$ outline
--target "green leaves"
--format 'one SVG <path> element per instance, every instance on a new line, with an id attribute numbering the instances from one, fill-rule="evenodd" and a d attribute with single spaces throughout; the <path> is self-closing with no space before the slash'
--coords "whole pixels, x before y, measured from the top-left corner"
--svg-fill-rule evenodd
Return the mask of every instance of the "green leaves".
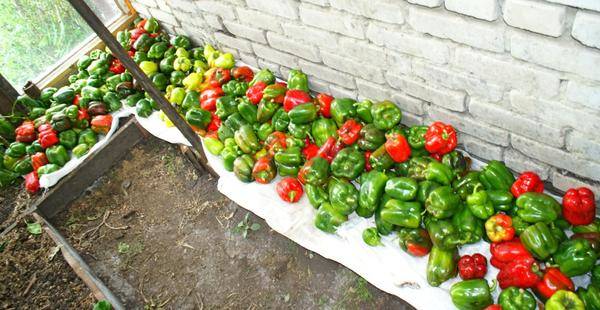
<path id="1" fill-rule="evenodd" d="M 242 221 L 239 222 L 233 230 L 236 233 L 241 234 L 244 239 L 247 238 L 248 232 L 251 231 L 258 231 L 261 227 L 262 226 L 258 223 L 250 223 L 249 217 L 250 213 L 246 213 L 246 214 Z"/>
<path id="2" fill-rule="evenodd" d="M 26 222 L 28 232 L 33 235 L 38 235 L 42 233 L 41 223 L 33 222 L 30 223 Z"/>
<path id="3" fill-rule="evenodd" d="M 94 304 L 93 309 L 94 310 L 111 310 L 112 308 L 111 304 L 107 301 L 105 300 L 101 300 Z"/>

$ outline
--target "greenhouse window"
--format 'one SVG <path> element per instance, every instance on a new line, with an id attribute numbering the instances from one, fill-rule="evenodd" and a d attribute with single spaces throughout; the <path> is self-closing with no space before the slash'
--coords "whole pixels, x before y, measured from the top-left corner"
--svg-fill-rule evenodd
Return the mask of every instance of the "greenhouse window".
<path id="1" fill-rule="evenodd" d="M 7 0 L 4 5 L 0 5 L 0 49 L 3 55 L 0 61 L 0 71 L 15 88 L 20 89 L 28 80 L 39 81 L 45 78 L 61 64 L 66 62 L 97 36 L 70 4 L 67 0 L 50 1 L 28 0 Z M 116 0 L 84 0 L 106 25 L 110 25 L 124 15 Z"/>

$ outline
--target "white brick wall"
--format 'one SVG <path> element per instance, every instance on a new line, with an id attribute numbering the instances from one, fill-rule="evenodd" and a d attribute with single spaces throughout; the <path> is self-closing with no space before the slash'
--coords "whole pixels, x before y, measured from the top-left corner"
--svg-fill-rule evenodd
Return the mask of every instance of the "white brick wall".
<path id="1" fill-rule="evenodd" d="M 532 170 L 559 189 L 587 185 L 600 194 L 600 83 L 600 0 L 263 0 L 133 0 L 134 7 L 144 16 L 152 15 L 159 19 L 167 31 L 177 31 L 191 36 L 194 42 L 213 42 L 251 66 L 268 68 L 285 79 L 291 68 L 301 68 L 309 77 L 311 90 L 354 99 L 392 99 L 403 111 L 402 123 L 407 125 L 426 124 L 438 119 L 452 124 L 458 129 L 462 148 L 481 158 L 503 160 L 515 171 Z"/>

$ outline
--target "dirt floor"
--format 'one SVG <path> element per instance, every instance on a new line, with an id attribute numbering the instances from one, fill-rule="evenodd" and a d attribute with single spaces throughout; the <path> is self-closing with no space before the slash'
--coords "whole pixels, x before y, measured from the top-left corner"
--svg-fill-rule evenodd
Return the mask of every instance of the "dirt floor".
<path id="1" fill-rule="evenodd" d="M 377 289 L 343 266 L 308 251 L 270 229 L 263 221 L 231 202 L 216 190 L 216 181 L 207 175 L 199 175 L 176 147 L 153 139 L 136 147 L 104 177 L 55 219 L 53 223 L 70 241 L 101 278 L 126 305 L 127 309 L 156 308 L 181 309 L 204 309 L 231 308 L 256 309 L 260 308 L 341 309 L 375 308 L 382 309 L 413 309 L 401 300 Z"/>

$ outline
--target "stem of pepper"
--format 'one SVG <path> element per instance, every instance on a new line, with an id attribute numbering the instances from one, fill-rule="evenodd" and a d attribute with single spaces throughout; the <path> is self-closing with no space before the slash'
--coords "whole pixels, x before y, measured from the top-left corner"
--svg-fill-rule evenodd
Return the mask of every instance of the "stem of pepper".
<path id="1" fill-rule="evenodd" d="M 297 193 L 296 191 L 290 191 L 288 195 L 288 196 L 290 200 L 290 201 L 294 201 L 295 197 L 296 197 Z"/>
<path id="2" fill-rule="evenodd" d="M 492 282 L 492 286 L 490 286 L 490 290 L 491 292 L 495 291 L 498 285 L 498 283 L 496 279 L 493 279 Z"/>

